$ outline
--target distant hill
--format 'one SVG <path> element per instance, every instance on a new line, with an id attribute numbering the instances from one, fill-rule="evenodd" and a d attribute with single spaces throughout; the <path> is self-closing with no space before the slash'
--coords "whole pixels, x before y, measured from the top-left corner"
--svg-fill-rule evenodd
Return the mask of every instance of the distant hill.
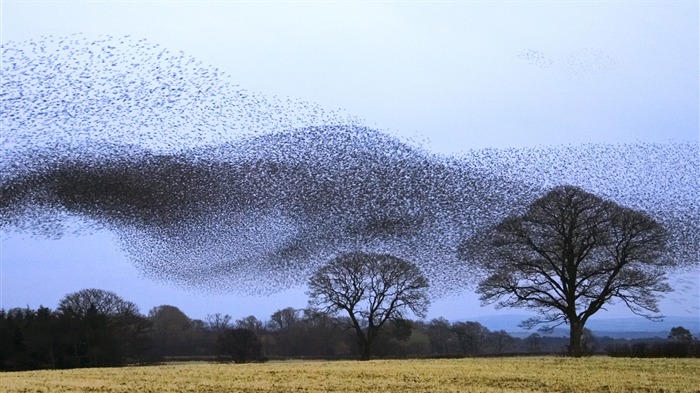
<path id="1" fill-rule="evenodd" d="M 614 338 L 628 338 L 667 337 L 672 327 L 682 326 L 689 330 L 696 336 L 700 336 L 700 317 L 667 316 L 662 322 L 655 322 L 639 317 L 633 317 L 590 320 L 585 326 L 593 331 L 594 335 L 601 337 L 606 336 Z M 503 315 L 484 316 L 462 319 L 458 321 L 474 321 L 480 323 L 492 331 L 503 330 L 516 337 L 525 337 L 533 333 L 543 334 L 536 329 L 526 330 L 517 325 L 530 316 L 526 315 L 507 314 Z M 567 325 L 562 325 L 547 335 L 556 336 L 568 336 L 568 329 Z"/>

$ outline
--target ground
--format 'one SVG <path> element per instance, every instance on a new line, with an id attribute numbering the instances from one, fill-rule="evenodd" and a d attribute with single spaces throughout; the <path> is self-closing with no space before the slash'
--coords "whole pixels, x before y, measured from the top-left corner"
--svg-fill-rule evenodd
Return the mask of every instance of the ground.
<path id="1" fill-rule="evenodd" d="M 260 392 L 523 392 L 700 392 L 700 359 L 639 359 L 598 357 L 577 359 L 558 357 L 519 357 L 515 358 L 482 358 L 427 360 L 375 360 L 367 362 L 351 361 L 288 361 L 253 364 L 176 363 L 155 366 L 0 373 L 1 392 Z"/>

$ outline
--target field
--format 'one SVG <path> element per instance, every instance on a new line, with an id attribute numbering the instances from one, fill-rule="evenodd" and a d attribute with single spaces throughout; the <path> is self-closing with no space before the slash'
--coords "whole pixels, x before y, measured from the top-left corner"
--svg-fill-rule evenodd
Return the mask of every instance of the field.
<path id="1" fill-rule="evenodd" d="M 181 363 L 155 366 L 4 373 L 0 374 L 1 392 L 412 392 L 676 392 L 700 392 L 700 359 L 617 359 L 601 357 L 577 359 L 551 357 L 525 358 L 490 358 L 446 360 L 378 360 L 366 362 L 348 361 L 327 362 L 315 361 L 295 361 L 237 365 L 233 364 Z"/>

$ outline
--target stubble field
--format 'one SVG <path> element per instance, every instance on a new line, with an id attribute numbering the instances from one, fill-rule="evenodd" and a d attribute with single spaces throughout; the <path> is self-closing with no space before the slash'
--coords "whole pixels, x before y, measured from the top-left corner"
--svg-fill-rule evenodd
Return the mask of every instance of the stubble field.
<path id="1" fill-rule="evenodd" d="M 440 360 L 378 360 L 366 362 L 348 361 L 323 362 L 319 361 L 295 361 L 237 365 L 232 364 L 184 363 L 155 366 L 4 373 L 0 374 L 2 392 L 409 392 L 413 393 L 422 392 L 700 392 L 700 359 L 632 359 L 594 358 L 576 359 L 544 357 L 540 358 L 491 358 Z"/>

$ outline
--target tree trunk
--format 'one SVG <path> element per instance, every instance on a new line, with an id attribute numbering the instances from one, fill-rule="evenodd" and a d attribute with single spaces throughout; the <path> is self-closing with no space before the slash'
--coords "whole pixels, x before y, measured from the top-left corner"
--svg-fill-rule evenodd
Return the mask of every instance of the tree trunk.
<path id="1" fill-rule="evenodd" d="M 371 348 L 369 347 L 371 347 L 369 342 L 365 342 L 360 344 L 360 360 L 365 361 L 370 360 Z"/>
<path id="2" fill-rule="evenodd" d="M 360 353 L 360 360 L 370 360 L 370 355 L 371 345 L 372 339 L 369 337 L 371 333 L 369 331 L 366 336 L 359 323 L 354 323 L 354 329 L 356 333 L 357 341 Z"/>
<path id="3" fill-rule="evenodd" d="M 568 351 L 568 355 L 572 357 L 581 357 L 583 354 L 582 342 L 583 324 L 579 320 L 570 320 L 570 341 Z"/>

